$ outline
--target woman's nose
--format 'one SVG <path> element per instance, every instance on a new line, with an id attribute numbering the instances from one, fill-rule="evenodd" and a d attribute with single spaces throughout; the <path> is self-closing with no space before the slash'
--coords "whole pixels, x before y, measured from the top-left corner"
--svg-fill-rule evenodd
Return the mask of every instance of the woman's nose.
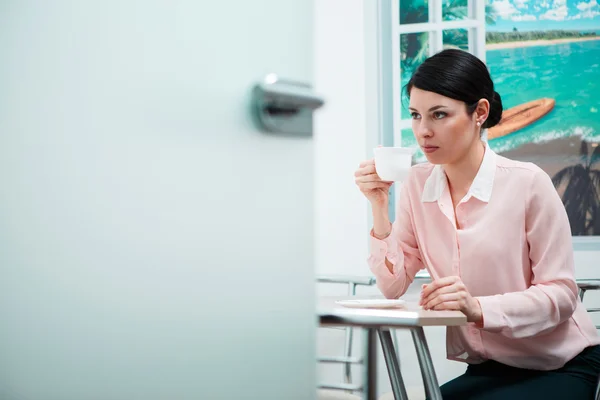
<path id="1" fill-rule="evenodd" d="M 417 132 L 418 136 L 423 138 L 427 138 L 433 136 L 433 132 L 429 126 L 425 121 L 421 120 L 418 127 Z"/>

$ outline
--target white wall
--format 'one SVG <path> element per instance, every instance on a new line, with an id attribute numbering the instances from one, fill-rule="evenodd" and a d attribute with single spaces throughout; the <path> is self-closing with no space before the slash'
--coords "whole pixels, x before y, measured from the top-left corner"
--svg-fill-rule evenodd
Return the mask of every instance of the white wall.
<path id="1" fill-rule="evenodd" d="M 363 260 L 367 258 L 366 239 L 361 233 L 367 230 L 367 211 L 364 199 L 356 187 L 353 174 L 362 159 L 366 158 L 365 62 L 364 19 L 363 0 L 327 0 L 315 2 L 315 52 L 316 64 L 314 77 L 316 90 L 324 95 L 327 104 L 315 115 L 316 199 L 316 266 L 318 273 L 367 274 Z"/>
<path id="2" fill-rule="evenodd" d="M 322 0 L 315 3 L 315 87 L 327 98 L 326 106 L 317 113 L 315 124 L 316 162 L 316 273 L 324 274 L 370 275 L 366 261 L 368 250 L 367 236 L 370 225 L 368 205 L 354 184 L 353 173 L 361 160 L 371 156 L 370 149 L 378 142 L 384 121 L 379 118 L 385 106 L 378 97 L 377 58 L 383 56 L 378 48 L 378 34 L 376 30 L 376 2 L 371 0 Z M 464 372 L 465 364 L 446 360 L 445 339 L 445 328 L 426 328 L 426 333 L 440 384 Z M 409 332 L 397 332 L 403 376 L 408 387 L 422 387 L 421 375 Z M 320 329 L 318 349 L 320 355 L 340 355 L 343 350 L 344 330 Z M 600 278 L 597 264 L 600 251 L 576 251 L 577 278 Z M 342 369 L 338 366 L 320 366 L 318 380 L 342 382 Z M 379 358 L 379 393 L 391 391 L 381 352 Z M 318 295 L 346 295 L 345 287 L 319 284 Z M 600 293 L 588 293 L 585 304 L 589 306 L 600 306 Z M 417 301 L 420 283 L 414 283 L 404 298 Z M 356 331 L 354 350 L 358 355 L 361 351 L 360 330 Z M 375 288 L 361 288 L 358 295 L 379 294 Z M 360 381 L 361 367 L 354 367 L 355 381 Z"/>

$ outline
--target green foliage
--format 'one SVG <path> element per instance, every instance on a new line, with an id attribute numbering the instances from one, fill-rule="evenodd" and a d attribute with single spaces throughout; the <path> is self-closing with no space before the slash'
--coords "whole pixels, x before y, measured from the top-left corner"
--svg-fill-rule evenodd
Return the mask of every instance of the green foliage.
<path id="1" fill-rule="evenodd" d="M 401 68 L 405 71 L 412 71 L 427 58 L 429 49 L 427 33 L 403 34 L 400 41 L 401 53 Z M 404 24 L 423 23 L 428 22 L 429 15 L 428 8 L 428 0 L 400 0 L 400 23 Z M 442 20 L 447 21 L 460 20 L 468 18 L 467 0 L 444 0 L 442 8 Z M 466 50 L 468 49 L 468 35 L 466 30 L 459 29 L 443 31 L 443 39 L 444 47 L 454 47 Z M 494 26 L 496 18 L 495 9 L 486 1 L 486 23 Z"/>
<path id="2" fill-rule="evenodd" d="M 521 32 L 517 31 L 505 32 L 486 32 L 486 43 L 497 43 L 518 41 L 541 40 L 549 40 L 569 38 L 578 38 L 593 37 L 598 36 L 592 32 L 591 33 L 575 31 L 557 30 L 550 30 L 548 31 L 535 31 Z"/>

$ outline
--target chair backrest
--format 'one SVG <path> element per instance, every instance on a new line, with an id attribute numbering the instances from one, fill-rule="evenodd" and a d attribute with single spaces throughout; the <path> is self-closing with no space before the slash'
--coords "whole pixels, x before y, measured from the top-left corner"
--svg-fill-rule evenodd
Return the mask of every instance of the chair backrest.
<path id="1" fill-rule="evenodd" d="M 579 296 L 581 301 L 583 302 L 584 298 L 586 292 L 590 290 L 600 290 L 600 279 L 589 279 L 585 280 L 577 280 L 577 283 L 579 291 Z M 600 376 L 598 382 L 596 389 L 595 396 L 595 400 L 600 400 Z M 600 312 L 600 308 L 587 308 L 587 311 L 591 313 L 596 312 Z M 596 325 L 596 329 L 600 329 L 600 325 Z"/>
<path id="2" fill-rule="evenodd" d="M 579 291 L 579 296 L 581 301 L 583 302 L 584 298 L 586 292 L 592 290 L 600 290 L 600 279 L 588 279 L 584 280 L 577 280 L 577 283 Z M 587 311 L 591 313 L 600 312 L 600 308 L 586 308 Z M 600 329 L 600 325 L 596 325 L 596 329 Z"/>
<path id="3" fill-rule="evenodd" d="M 344 390 L 352 392 L 361 390 L 361 386 L 353 384 L 352 379 L 352 365 L 358 364 L 362 364 L 362 357 L 352 357 L 352 349 L 354 328 L 350 327 L 340 328 L 345 331 L 343 356 L 318 356 L 317 361 L 321 363 L 343 364 L 343 377 L 344 383 L 319 383 L 319 388 L 324 389 Z M 347 296 L 356 296 L 356 290 L 358 286 L 372 286 L 376 283 L 375 278 L 371 277 L 332 275 L 321 275 L 317 276 L 317 283 L 343 284 L 347 286 Z M 339 328 L 331 328 L 334 329 L 341 329 Z"/>

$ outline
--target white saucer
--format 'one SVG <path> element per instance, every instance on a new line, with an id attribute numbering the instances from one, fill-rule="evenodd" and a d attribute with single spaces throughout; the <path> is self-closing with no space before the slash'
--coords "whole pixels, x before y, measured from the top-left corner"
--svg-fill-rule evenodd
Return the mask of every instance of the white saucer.
<path id="1" fill-rule="evenodd" d="M 404 306 L 405 301 L 400 299 L 352 299 L 350 300 L 340 300 L 336 301 L 336 304 L 346 307 L 353 308 L 375 308 L 379 309 L 394 308 L 399 308 Z"/>

